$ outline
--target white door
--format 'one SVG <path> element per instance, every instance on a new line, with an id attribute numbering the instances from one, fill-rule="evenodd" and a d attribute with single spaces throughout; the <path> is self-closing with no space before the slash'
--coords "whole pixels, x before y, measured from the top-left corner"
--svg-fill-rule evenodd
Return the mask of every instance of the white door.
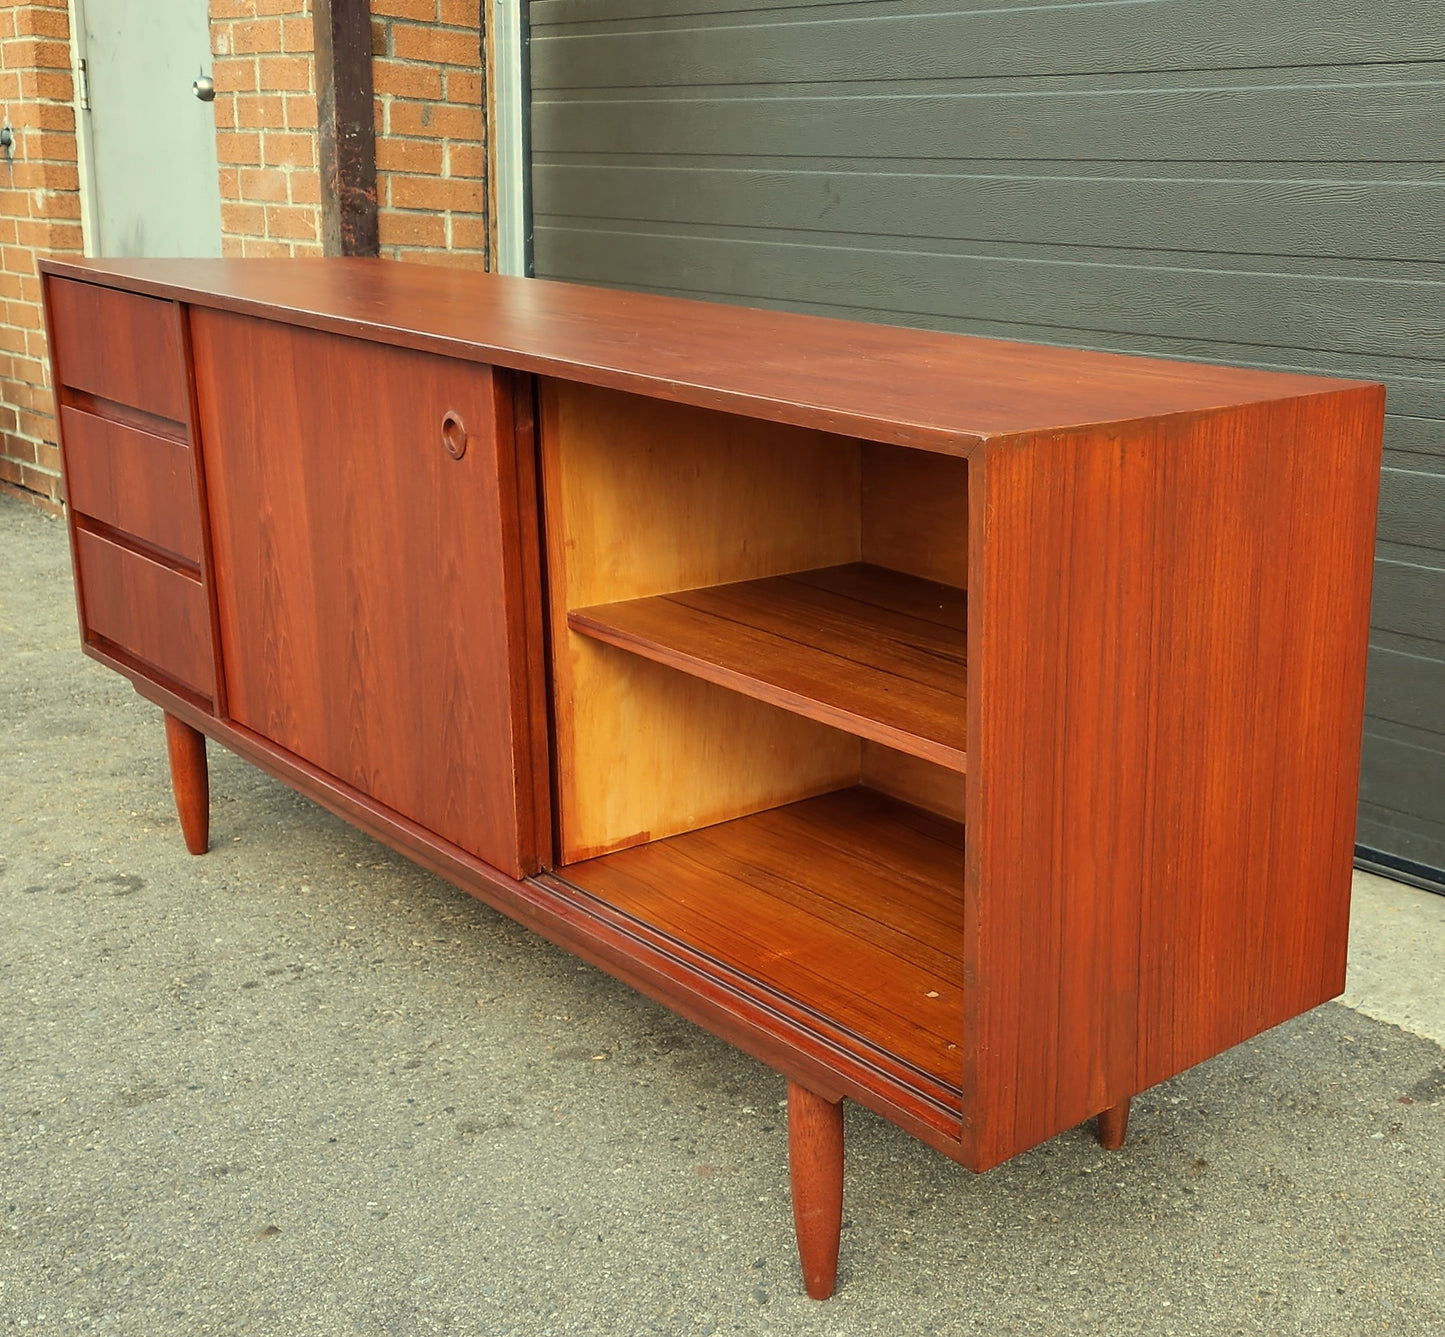
<path id="1" fill-rule="evenodd" d="M 89 108 L 81 111 L 88 129 L 90 205 L 97 254 L 116 256 L 218 256 L 221 252 L 219 184 L 212 105 L 195 97 L 192 81 L 211 70 L 208 0 L 76 0 L 81 59 L 85 61 Z"/>

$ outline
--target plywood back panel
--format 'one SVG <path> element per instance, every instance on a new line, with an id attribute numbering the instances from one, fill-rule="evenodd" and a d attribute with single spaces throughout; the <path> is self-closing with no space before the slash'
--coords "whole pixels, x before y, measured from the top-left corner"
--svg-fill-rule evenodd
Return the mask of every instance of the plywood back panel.
<path id="1" fill-rule="evenodd" d="M 861 780 L 869 787 L 957 822 L 965 821 L 966 777 L 958 772 L 872 741 L 864 741 L 862 751 Z"/>
<path id="2" fill-rule="evenodd" d="M 539 381 L 554 680 L 558 857 L 563 864 L 857 782 L 862 749 L 857 739 L 578 636 L 565 626 L 569 609 L 857 560 L 860 554 L 860 444 L 853 440 L 573 384 Z"/>
<path id="3" fill-rule="evenodd" d="M 968 513 L 967 461 L 961 458 L 914 451 L 872 442 L 863 444 L 861 454 L 861 540 L 863 561 L 964 589 L 967 585 Z"/>

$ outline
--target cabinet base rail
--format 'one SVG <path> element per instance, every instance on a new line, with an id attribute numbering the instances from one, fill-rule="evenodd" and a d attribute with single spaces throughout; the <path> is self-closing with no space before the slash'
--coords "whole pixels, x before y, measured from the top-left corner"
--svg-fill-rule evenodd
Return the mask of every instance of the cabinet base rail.
<path id="1" fill-rule="evenodd" d="M 792 1076 L 788 1076 L 788 1140 L 794 1222 L 805 1290 L 812 1299 L 824 1300 L 834 1293 L 841 1234 L 843 1186 L 843 1095 L 825 1095 Z M 434 843 L 398 838 L 401 822 L 384 816 L 337 784 L 264 744 L 209 718 L 206 727 L 227 734 L 223 740 L 229 748 L 351 821 L 358 828 L 397 847 L 421 865 L 491 903 L 497 903 L 439 855 Z M 181 716 L 194 710 L 152 683 L 140 694 L 162 706 L 174 797 L 186 847 L 195 856 L 209 850 L 209 782 L 205 733 Z M 785 1041 L 772 1045 L 748 1043 L 735 1027 L 719 1026 L 717 1015 L 705 1013 L 656 987 L 657 981 L 638 974 L 636 960 L 626 970 L 597 943 L 579 937 L 579 925 L 559 925 L 537 907 L 507 898 L 496 907 L 530 928 L 726 1038 L 770 1066 L 796 1068 L 798 1056 Z M 953 1159 L 960 1160 L 958 1142 L 893 1106 L 879 1111 Z M 1115 1151 L 1124 1144 L 1131 1101 L 1127 1099 L 1098 1115 L 1096 1132 L 1102 1146 Z M 842 1074 L 828 1070 L 826 1086 L 837 1091 Z M 889 1103 L 866 1099 L 866 1092 L 852 1091 L 871 1107 Z M 498 891 L 514 890 L 493 875 Z"/>

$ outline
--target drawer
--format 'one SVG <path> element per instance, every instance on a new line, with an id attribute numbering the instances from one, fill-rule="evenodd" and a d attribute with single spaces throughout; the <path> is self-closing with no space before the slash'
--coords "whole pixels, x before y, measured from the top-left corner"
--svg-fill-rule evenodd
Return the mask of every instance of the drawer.
<path id="1" fill-rule="evenodd" d="M 210 700 L 214 697 L 214 661 L 209 607 L 202 582 L 87 530 L 75 530 L 77 566 L 87 643 L 99 636 L 158 673 L 159 678 L 182 686 Z"/>
<path id="2" fill-rule="evenodd" d="M 54 340 L 54 359 L 58 383 L 183 424 L 188 418 L 188 396 L 182 356 L 178 309 L 175 303 L 80 282 L 51 278 L 47 290 Z"/>
<path id="3" fill-rule="evenodd" d="M 61 432 L 65 454 L 68 502 L 73 509 L 199 567 L 201 557 L 201 526 L 192 472 L 191 451 L 187 444 L 69 407 L 61 407 Z"/>

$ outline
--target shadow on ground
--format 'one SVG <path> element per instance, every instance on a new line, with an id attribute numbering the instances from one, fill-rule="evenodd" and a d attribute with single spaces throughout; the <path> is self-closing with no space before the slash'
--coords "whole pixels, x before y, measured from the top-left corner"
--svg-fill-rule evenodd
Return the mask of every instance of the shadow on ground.
<path id="1" fill-rule="evenodd" d="M 185 854 L 170 798 L 159 713 L 78 650 L 62 525 L 0 498 L 0 1331 L 47 1333 L 530 1334 L 885 1333 L 1420 1334 L 1445 1330 L 1445 1055 L 1437 1045 L 1331 1004 L 1137 1098 L 1128 1148 L 1108 1155 L 1081 1129 L 975 1178 L 865 1111 L 850 1108 L 846 1215 L 838 1297 L 819 1306 L 802 1298 L 790 1233 L 782 1079 L 416 868 L 213 746 L 213 852 L 199 860 Z"/>

